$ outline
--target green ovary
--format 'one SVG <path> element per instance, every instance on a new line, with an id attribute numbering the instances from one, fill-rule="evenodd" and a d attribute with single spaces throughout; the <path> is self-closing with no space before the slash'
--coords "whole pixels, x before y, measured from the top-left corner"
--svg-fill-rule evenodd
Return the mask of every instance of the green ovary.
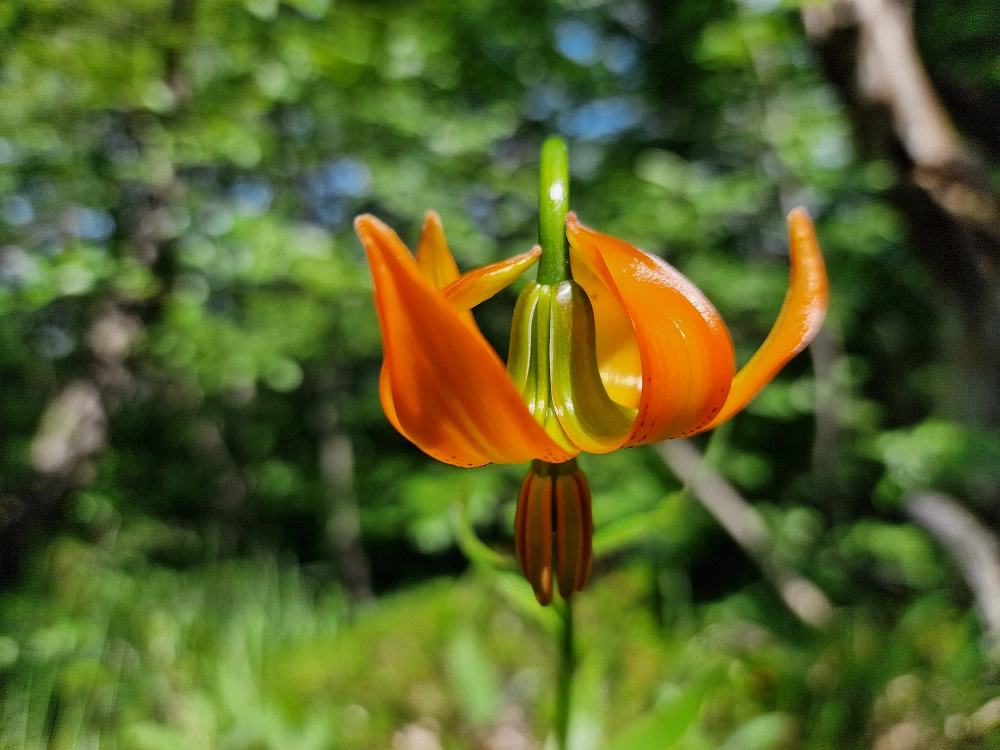
<path id="1" fill-rule="evenodd" d="M 635 419 L 635 411 L 611 401 L 601 380 L 596 357 L 596 341 L 593 308 L 583 289 L 571 279 L 552 285 L 530 283 L 522 291 L 515 308 L 508 361 L 508 371 L 534 418 L 556 442 L 568 450 L 578 449 L 594 453 L 604 453 L 618 448 Z"/>

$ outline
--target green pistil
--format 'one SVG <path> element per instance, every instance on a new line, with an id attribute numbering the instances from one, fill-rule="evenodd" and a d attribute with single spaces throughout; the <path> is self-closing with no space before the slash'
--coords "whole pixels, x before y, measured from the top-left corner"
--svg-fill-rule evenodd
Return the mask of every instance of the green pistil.
<path id="1" fill-rule="evenodd" d="M 568 154 L 566 144 L 560 137 L 552 136 L 545 141 L 542 148 L 540 168 L 539 223 L 539 240 L 542 250 L 537 273 L 537 283 L 545 285 L 553 285 L 572 278 L 566 240 L 565 223 L 569 202 Z"/>

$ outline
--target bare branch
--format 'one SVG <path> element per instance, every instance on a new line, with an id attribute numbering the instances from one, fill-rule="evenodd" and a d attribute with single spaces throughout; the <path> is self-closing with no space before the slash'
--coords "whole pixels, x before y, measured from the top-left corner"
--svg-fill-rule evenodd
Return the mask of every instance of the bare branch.
<path id="1" fill-rule="evenodd" d="M 959 350 L 975 353 L 959 360 L 960 388 L 978 395 L 968 399 L 968 418 L 980 421 L 1000 421 L 1000 375 L 1000 202 L 990 189 L 988 175 L 955 128 L 920 59 L 913 28 L 911 7 L 900 0 L 803 0 L 802 15 L 805 27 L 820 53 L 828 78 L 839 88 L 853 118 L 859 142 L 868 155 L 894 161 L 903 178 L 886 194 L 909 221 L 911 243 L 941 280 L 949 285 L 960 301 L 968 318 L 967 340 Z"/>
<path id="2" fill-rule="evenodd" d="M 956 560 L 975 599 L 978 612 L 990 642 L 997 643 L 1000 639 L 1000 543 L 991 531 L 987 528 L 968 510 L 946 495 L 930 492 L 911 495 L 906 502 L 906 513 L 915 521 L 932 533 Z"/>
<path id="3" fill-rule="evenodd" d="M 106 420 L 98 389 L 88 380 L 74 380 L 49 405 L 43 417 L 38 431 L 31 445 L 31 460 L 33 468 L 41 474 L 67 476 L 84 460 L 104 445 Z"/>
<path id="4" fill-rule="evenodd" d="M 816 39 L 827 39 L 839 28 L 857 27 L 860 34 L 857 50 L 856 81 L 862 97 L 873 102 L 882 102 L 890 107 L 898 136 L 915 164 L 929 168 L 943 168 L 964 157 L 957 133 L 935 92 L 918 55 L 909 9 L 895 0 L 837 0 L 824 4 L 805 4 L 801 10 L 807 34 Z"/>
<path id="5" fill-rule="evenodd" d="M 737 491 L 728 481 L 704 463 L 702 455 L 692 443 L 683 439 L 674 439 L 661 444 L 657 450 L 669 467 L 730 535 L 758 564 L 777 589 L 788 607 L 805 623 L 818 628 L 828 624 L 833 614 L 833 609 L 828 599 L 816 585 L 776 559 L 767 529 L 759 514 Z"/>
<path id="6" fill-rule="evenodd" d="M 843 382 L 846 363 L 843 342 L 837 325 L 828 320 L 810 344 L 809 348 L 816 386 L 815 432 L 812 456 L 815 496 L 819 499 L 828 499 L 834 496 L 840 482 L 838 470 L 843 439 L 840 422 L 844 406 L 849 396 Z"/>
<path id="7" fill-rule="evenodd" d="M 934 88 L 919 56 L 913 29 L 910 8 L 895 0 L 836 0 L 828 5 L 804 5 L 802 13 L 807 33 L 819 42 L 830 41 L 838 29 L 857 29 L 857 39 L 853 81 L 837 81 L 854 89 L 858 106 L 881 104 L 888 108 L 896 135 L 913 167 L 911 177 L 917 185 L 926 191 L 943 210 L 957 219 L 974 225 L 994 236 L 1000 235 L 1000 209 L 995 198 L 984 188 L 988 181 L 968 152 Z"/>
<path id="8" fill-rule="evenodd" d="M 896 135 L 912 165 L 912 178 L 949 214 L 960 220 L 972 223 L 995 237 L 1000 235 L 1000 209 L 995 198 L 986 190 L 987 178 L 968 151 L 933 86 L 919 55 L 914 34 L 911 9 L 897 0 L 835 0 L 827 4 L 804 4 L 801 14 L 808 34 L 820 43 L 832 43 L 838 30 L 857 30 L 857 39 L 852 80 L 834 80 L 838 84 L 853 91 L 853 103 L 860 106 L 883 105 L 888 108 Z M 840 54 L 851 51 L 840 46 Z M 833 67 L 848 67 L 842 63 Z"/>
<path id="9" fill-rule="evenodd" d="M 341 582 L 353 601 L 358 604 L 372 599 L 370 563 L 362 543 L 359 507 L 354 487 L 354 464 L 353 447 L 349 437 L 338 428 L 335 410 L 329 407 L 328 429 L 323 431 L 319 448 L 321 473 L 328 489 L 330 504 L 326 527 L 327 539 L 337 558 Z"/>
<path id="10" fill-rule="evenodd" d="M 870 99 L 887 103 L 892 111 L 898 135 L 915 164 L 928 169 L 944 168 L 965 157 L 956 131 L 934 90 L 917 52 L 910 10 L 895 0 L 852 0 L 862 32 L 858 76 L 862 91 Z"/>

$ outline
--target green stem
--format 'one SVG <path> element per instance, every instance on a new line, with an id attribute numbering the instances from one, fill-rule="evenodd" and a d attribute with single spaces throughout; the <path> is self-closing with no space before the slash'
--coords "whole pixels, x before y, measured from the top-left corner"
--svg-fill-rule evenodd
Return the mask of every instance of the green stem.
<path id="1" fill-rule="evenodd" d="M 557 136 L 552 136 L 545 141 L 542 148 L 540 164 L 539 225 L 539 241 L 542 248 L 542 255 L 538 265 L 537 280 L 538 284 L 553 285 L 571 278 L 570 266 L 566 239 L 565 222 L 569 204 L 568 152 L 565 142 Z"/>
<path id="2" fill-rule="evenodd" d="M 560 644 L 560 667 L 557 686 L 556 724 L 557 745 L 560 750 L 569 750 L 568 742 L 569 736 L 571 705 L 571 699 L 573 680 L 576 669 L 576 651 L 574 645 L 574 629 L 572 603 L 565 599 L 562 613 L 563 625 Z"/>

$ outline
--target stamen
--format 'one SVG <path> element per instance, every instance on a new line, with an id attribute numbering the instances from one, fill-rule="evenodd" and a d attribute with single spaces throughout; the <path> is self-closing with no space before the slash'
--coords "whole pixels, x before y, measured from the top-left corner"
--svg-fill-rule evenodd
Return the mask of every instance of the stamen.
<path id="1" fill-rule="evenodd" d="M 551 602 L 553 593 L 553 572 L 561 596 L 567 601 L 575 591 L 582 590 L 587 580 L 591 562 L 593 529 L 589 486 L 575 459 L 557 465 L 535 459 L 527 472 L 521 486 L 515 523 L 515 534 L 518 558 L 525 576 L 531 584 L 539 604 L 546 605 Z"/>

